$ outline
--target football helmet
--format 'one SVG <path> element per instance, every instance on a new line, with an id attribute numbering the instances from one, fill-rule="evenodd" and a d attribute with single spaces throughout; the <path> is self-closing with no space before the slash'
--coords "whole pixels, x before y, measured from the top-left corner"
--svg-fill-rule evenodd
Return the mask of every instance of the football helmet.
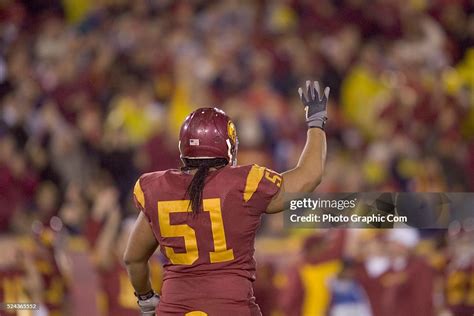
<path id="1" fill-rule="evenodd" d="M 235 165 L 238 147 L 238 140 L 234 123 L 231 120 L 223 111 L 217 108 L 199 108 L 187 116 L 181 127 L 179 141 L 180 159 L 204 159 L 223 158 L 227 160 L 228 164 Z"/>

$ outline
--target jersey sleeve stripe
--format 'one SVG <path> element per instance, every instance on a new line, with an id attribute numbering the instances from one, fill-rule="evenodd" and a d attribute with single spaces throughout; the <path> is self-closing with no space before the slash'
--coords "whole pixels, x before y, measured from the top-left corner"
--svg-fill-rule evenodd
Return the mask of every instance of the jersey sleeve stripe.
<path id="1" fill-rule="evenodd" d="M 246 183 L 244 193 L 244 202 L 248 202 L 256 191 L 261 180 L 264 174 L 264 170 L 266 169 L 257 165 L 253 165 L 250 170 L 246 180 Z"/>
<path id="2" fill-rule="evenodd" d="M 145 207 L 145 199 L 144 194 L 140 185 L 140 180 L 138 180 L 135 185 L 134 190 L 134 195 L 136 200 L 144 210 Z"/>

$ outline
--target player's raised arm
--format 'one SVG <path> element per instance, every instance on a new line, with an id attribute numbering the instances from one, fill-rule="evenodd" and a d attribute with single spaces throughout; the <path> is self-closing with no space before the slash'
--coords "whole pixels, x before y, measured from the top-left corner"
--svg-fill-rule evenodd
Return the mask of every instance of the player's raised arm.
<path id="1" fill-rule="evenodd" d="M 324 129 L 327 118 L 327 105 L 330 88 L 326 87 L 322 95 L 318 82 L 306 81 L 306 94 L 301 87 L 298 91 L 300 98 L 306 112 L 306 120 L 308 127 L 306 144 L 296 167 L 283 173 L 283 183 L 280 192 L 269 204 L 266 211 L 268 213 L 276 213 L 284 210 L 285 204 L 289 198 L 286 193 L 309 193 L 314 191 L 321 181 L 324 170 L 326 155 L 326 137 Z"/>

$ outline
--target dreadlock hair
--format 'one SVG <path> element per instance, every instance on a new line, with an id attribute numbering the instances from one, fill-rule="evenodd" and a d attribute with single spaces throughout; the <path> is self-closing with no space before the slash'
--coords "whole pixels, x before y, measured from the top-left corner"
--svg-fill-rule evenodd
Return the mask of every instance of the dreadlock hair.
<path id="1" fill-rule="evenodd" d="M 197 214 L 202 208 L 203 192 L 206 178 L 208 175 L 210 168 L 219 168 L 223 167 L 228 164 L 228 160 L 224 158 L 202 159 L 188 159 L 184 158 L 183 160 L 184 164 L 183 171 L 189 171 L 187 170 L 197 169 L 186 191 L 185 196 L 189 198 L 190 202 L 188 208 L 191 207 L 193 214 Z"/>

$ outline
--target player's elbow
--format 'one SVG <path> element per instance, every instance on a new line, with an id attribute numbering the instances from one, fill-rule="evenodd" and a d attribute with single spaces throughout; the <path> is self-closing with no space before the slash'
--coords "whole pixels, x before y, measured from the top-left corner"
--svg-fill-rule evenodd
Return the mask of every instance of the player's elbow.
<path id="1" fill-rule="evenodd" d="M 141 263 L 146 262 L 142 256 L 137 256 L 134 252 L 130 250 L 130 247 L 128 247 L 123 256 L 123 261 L 126 266 L 128 266 Z"/>
<path id="2" fill-rule="evenodd" d="M 127 266 L 132 265 L 135 260 L 129 255 L 127 251 L 124 254 L 122 259 L 124 264 Z"/>
<path id="3" fill-rule="evenodd" d="M 314 180 L 313 186 L 314 186 L 312 190 L 313 191 L 321 184 L 322 180 L 322 174 L 319 174 Z"/>
<path id="4" fill-rule="evenodd" d="M 321 175 L 317 175 L 303 180 L 301 184 L 300 193 L 310 193 L 312 192 L 318 187 L 322 180 L 322 173 Z"/>
<path id="5" fill-rule="evenodd" d="M 297 178 L 299 183 L 297 192 L 302 193 L 312 193 L 321 182 L 322 181 L 323 171 L 322 169 L 316 170 L 314 168 L 310 170 L 305 169 L 301 168 L 300 167 L 298 171 Z"/>

